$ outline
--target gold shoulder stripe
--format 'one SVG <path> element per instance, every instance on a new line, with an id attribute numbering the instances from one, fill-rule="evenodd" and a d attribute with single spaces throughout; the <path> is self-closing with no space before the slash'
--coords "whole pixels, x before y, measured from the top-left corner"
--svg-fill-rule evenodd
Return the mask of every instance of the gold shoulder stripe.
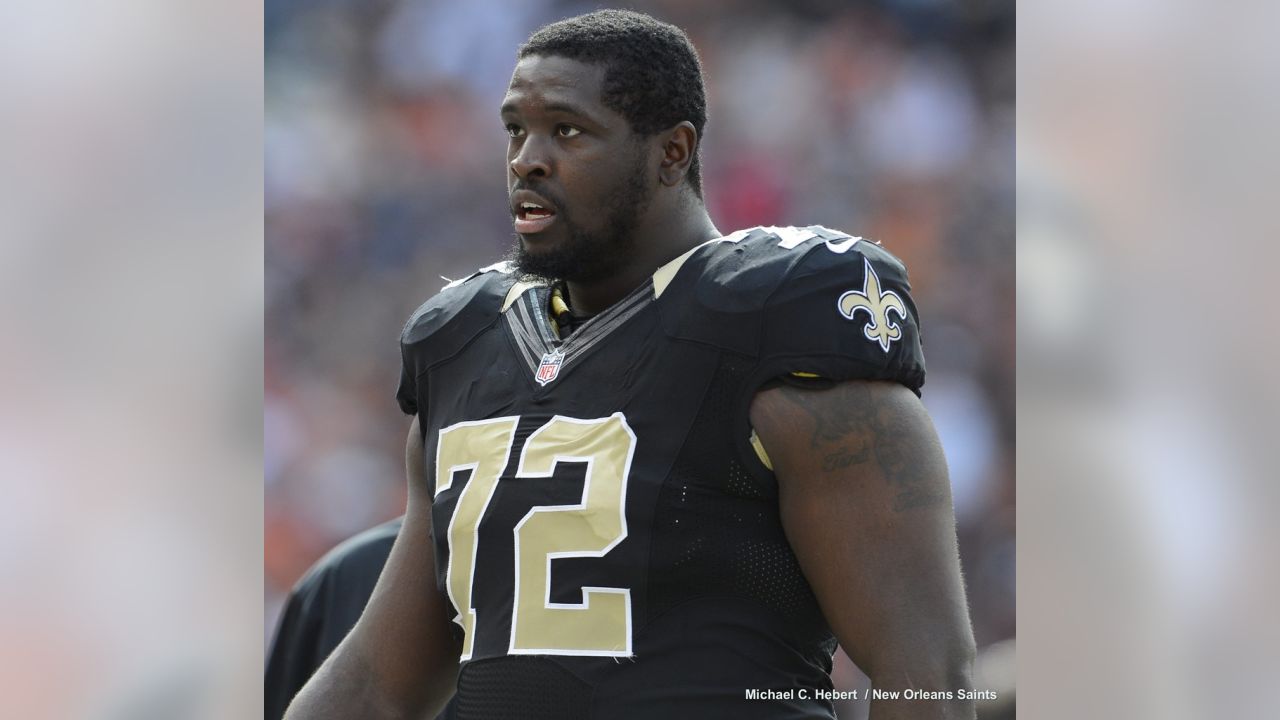
<path id="1" fill-rule="evenodd" d="M 752 429 L 749 440 L 758 457 L 764 466 L 771 471 L 774 470 L 771 461 L 756 431 Z"/>
<path id="2" fill-rule="evenodd" d="M 799 371 L 789 373 L 792 377 L 814 379 L 822 377 L 820 375 L 813 373 Z"/>
<path id="3" fill-rule="evenodd" d="M 659 268 L 652 276 L 654 299 L 660 297 L 683 265 L 697 250 L 708 245 L 721 242 L 736 242 L 740 239 L 742 230 L 728 236 L 711 239 L 692 248 Z"/>
<path id="4" fill-rule="evenodd" d="M 652 276 L 655 299 L 661 296 L 680 268 L 696 250 L 702 247 L 705 243 L 694 247 L 659 268 Z"/>
<path id="5" fill-rule="evenodd" d="M 532 288 L 542 286 L 542 283 L 538 283 L 522 281 L 516 281 L 507 293 L 501 308 L 501 312 L 506 312 L 516 300 L 528 290 Z"/>

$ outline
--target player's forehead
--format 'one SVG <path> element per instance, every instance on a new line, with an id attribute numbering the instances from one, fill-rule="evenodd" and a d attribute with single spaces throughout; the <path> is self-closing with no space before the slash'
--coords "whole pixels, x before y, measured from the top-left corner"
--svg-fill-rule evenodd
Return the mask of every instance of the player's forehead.
<path id="1" fill-rule="evenodd" d="M 520 59 L 515 68 L 507 91 L 502 100 L 501 112 L 520 112 L 544 109 L 549 106 L 561 105 L 579 107 L 586 111 L 594 113 L 604 109 L 601 101 L 605 71 L 604 66 L 558 56 L 531 55 Z"/>

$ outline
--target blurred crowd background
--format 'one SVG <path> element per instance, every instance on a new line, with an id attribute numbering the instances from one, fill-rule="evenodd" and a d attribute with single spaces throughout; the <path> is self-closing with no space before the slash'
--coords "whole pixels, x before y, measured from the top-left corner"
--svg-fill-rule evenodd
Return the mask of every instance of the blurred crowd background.
<path id="1" fill-rule="evenodd" d="M 268 0 L 265 10 L 265 639 L 269 641 L 284 597 L 308 566 L 340 540 L 403 512 L 402 448 L 407 423 L 392 400 L 399 372 L 398 333 L 409 313 L 444 283 L 500 259 L 514 241 L 506 203 L 503 129 L 496 114 L 520 44 L 539 25 L 600 7 L 583 2 L 477 0 Z M 907 263 L 923 321 L 928 374 L 924 395 L 948 456 L 975 632 L 981 649 L 1015 636 L 1014 341 L 1014 3 L 920 0 L 764 2 L 671 0 L 626 4 L 685 28 L 701 54 L 708 82 L 710 117 L 703 146 L 704 178 L 712 217 L 723 232 L 756 225 L 824 225 L 880 241 Z"/>

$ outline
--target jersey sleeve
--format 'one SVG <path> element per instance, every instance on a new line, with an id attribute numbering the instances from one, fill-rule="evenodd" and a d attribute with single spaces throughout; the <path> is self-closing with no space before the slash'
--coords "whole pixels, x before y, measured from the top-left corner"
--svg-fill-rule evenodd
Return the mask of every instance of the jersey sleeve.
<path id="1" fill-rule="evenodd" d="M 874 243 L 861 240 L 847 244 L 813 243 L 807 248 L 796 248 L 806 254 L 791 266 L 764 306 L 760 348 L 760 375 L 765 378 L 788 377 L 816 377 L 831 381 L 860 379 L 897 381 L 919 394 L 925 374 L 919 318 L 910 290 L 906 269 L 898 259 Z"/>
<path id="2" fill-rule="evenodd" d="M 400 335 L 401 371 L 396 396 L 397 405 L 407 415 L 417 414 L 427 395 L 425 372 L 433 365 L 457 353 L 478 334 L 496 321 L 507 293 L 516 280 L 510 267 L 506 262 L 486 267 L 467 277 L 450 283 L 416 310 L 407 321 Z"/>
<path id="3" fill-rule="evenodd" d="M 411 354 L 405 344 L 402 335 L 401 344 L 401 355 L 402 359 L 400 377 L 396 393 L 396 402 L 404 414 L 412 416 L 418 413 L 417 385 L 416 368 Z"/>

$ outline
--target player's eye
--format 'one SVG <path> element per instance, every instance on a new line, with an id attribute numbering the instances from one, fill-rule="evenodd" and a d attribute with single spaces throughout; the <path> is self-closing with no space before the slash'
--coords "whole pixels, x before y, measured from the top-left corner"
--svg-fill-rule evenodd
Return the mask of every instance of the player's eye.
<path id="1" fill-rule="evenodd" d="M 505 128 L 509 136 L 513 138 L 519 137 L 524 134 L 524 130 L 520 126 L 513 124 L 506 124 Z"/>
<path id="2" fill-rule="evenodd" d="M 564 138 L 570 138 L 581 134 L 582 130 L 568 125 L 559 125 L 556 130 L 557 135 Z"/>

